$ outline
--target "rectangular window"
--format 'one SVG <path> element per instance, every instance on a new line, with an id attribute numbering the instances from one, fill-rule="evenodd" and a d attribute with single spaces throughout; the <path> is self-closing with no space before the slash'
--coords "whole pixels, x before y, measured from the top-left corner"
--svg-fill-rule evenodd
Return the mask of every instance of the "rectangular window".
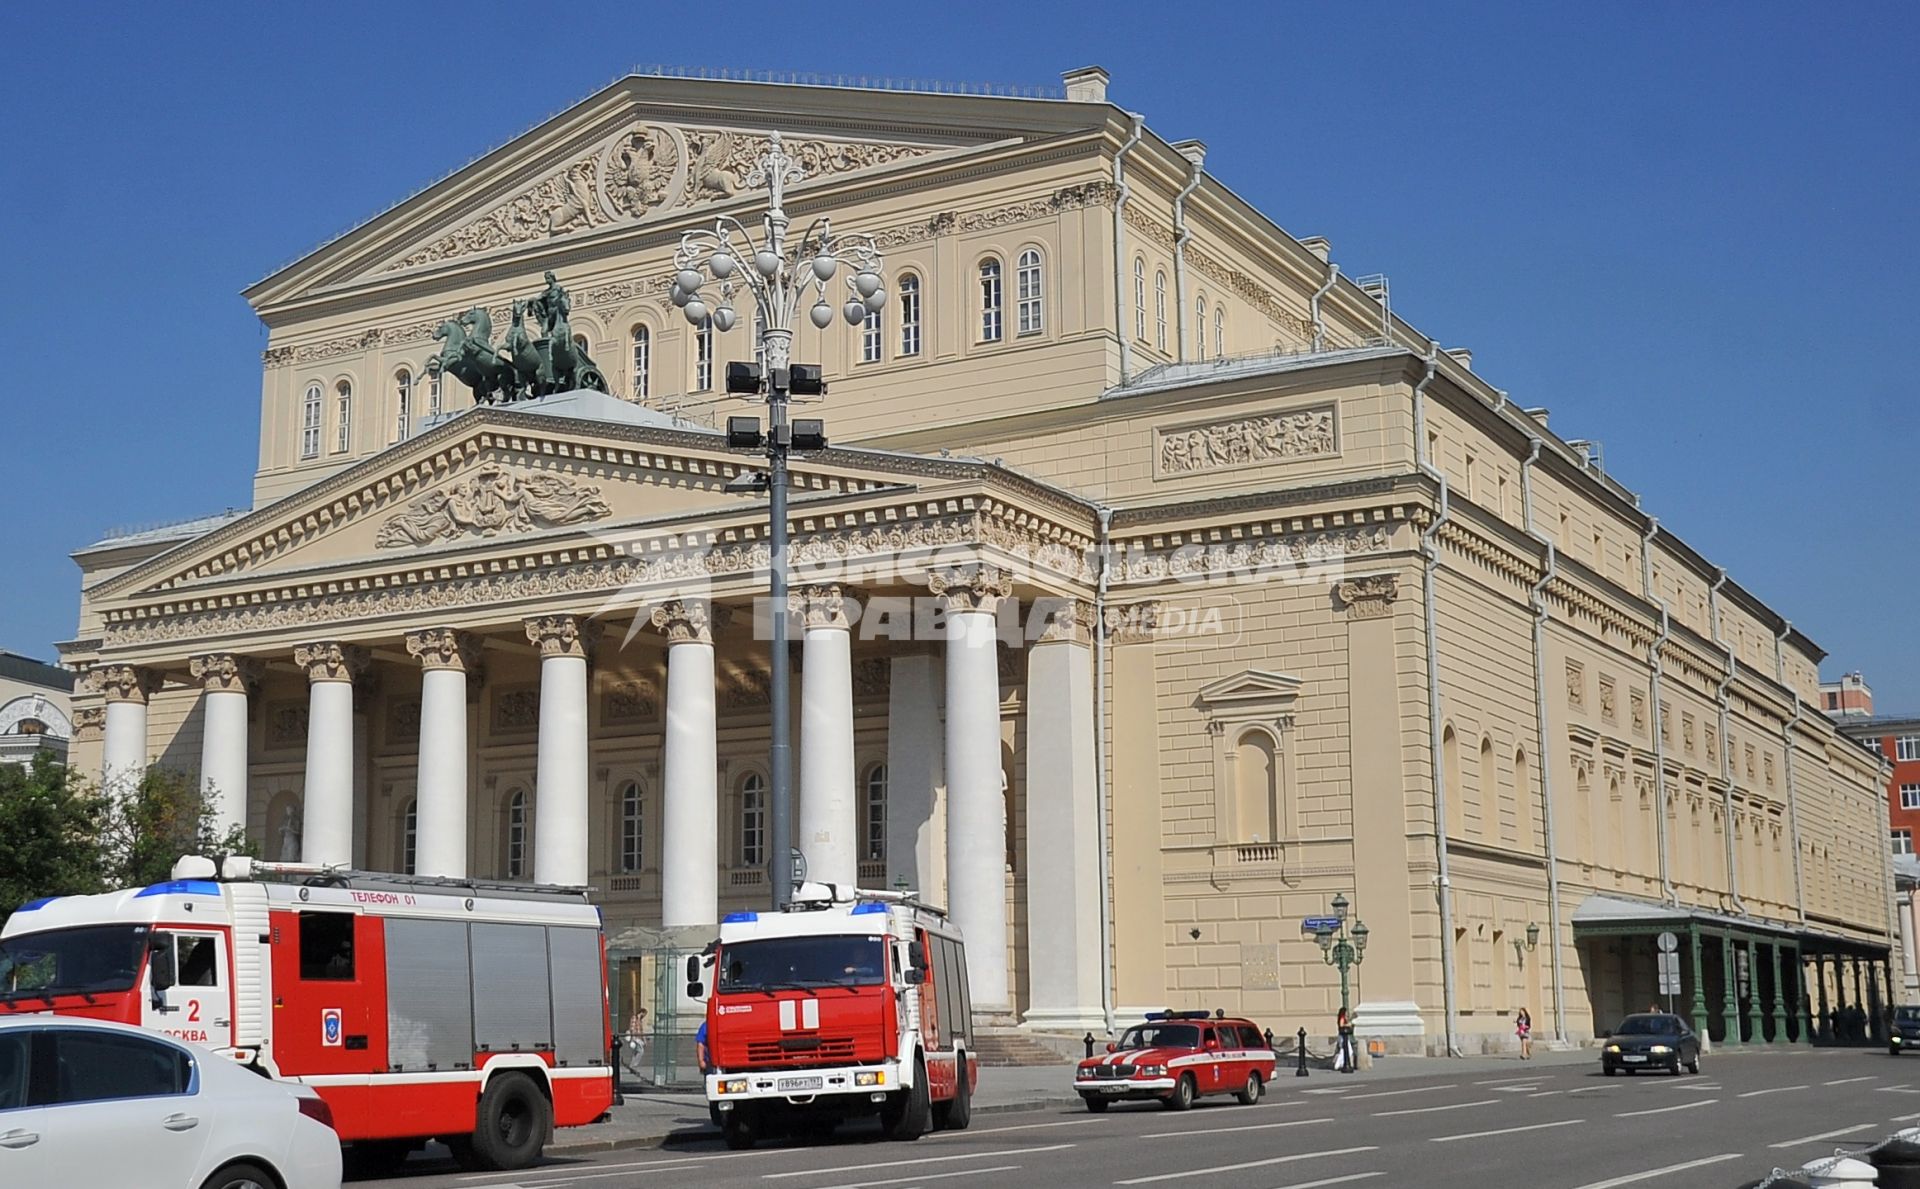
<path id="1" fill-rule="evenodd" d="M 1895 752 L 1895 759 L 1902 762 L 1913 761 L 1920 761 L 1920 736 L 1906 736 L 1897 738 Z"/>
<path id="2" fill-rule="evenodd" d="M 714 363 L 714 331 L 711 318 L 702 322 L 696 333 L 696 360 L 694 386 L 696 391 L 709 391 L 713 385 Z"/>
<path id="3" fill-rule="evenodd" d="M 1897 829 L 1891 831 L 1891 843 L 1892 853 L 1896 855 L 1910 855 L 1914 854 L 1912 831 L 1908 829 Z"/>
<path id="4" fill-rule="evenodd" d="M 910 275 L 901 279 L 898 294 L 901 334 L 899 355 L 913 356 L 920 354 L 922 333 L 921 326 L 922 317 L 920 285 L 917 277 Z"/>
<path id="5" fill-rule="evenodd" d="M 1911 784 L 1902 784 L 1899 788 L 1900 808 L 1904 810 L 1920 810 L 1920 782 Z"/>
<path id="6" fill-rule="evenodd" d="M 1003 334 L 1003 283 L 999 263 L 990 260 L 980 267 L 981 316 L 981 342 L 999 342 Z"/>
<path id="7" fill-rule="evenodd" d="M 354 931 L 355 916 L 351 913 L 309 912 L 298 915 L 298 937 L 300 960 L 300 979 L 308 981 L 352 981 L 355 977 Z"/>
<path id="8" fill-rule="evenodd" d="M 337 393 L 336 442 L 334 449 L 336 453 L 343 453 L 349 450 L 351 443 L 352 400 L 350 390 L 343 384 Z"/>
<path id="9" fill-rule="evenodd" d="M 317 458 L 320 448 L 322 409 L 320 390 L 317 385 L 308 389 L 303 400 L 301 447 L 301 459 Z"/>
<path id="10" fill-rule="evenodd" d="M 880 311 L 869 309 L 862 323 L 862 332 L 861 361 L 866 364 L 882 361 L 883 343 L 883 328 Z"/>

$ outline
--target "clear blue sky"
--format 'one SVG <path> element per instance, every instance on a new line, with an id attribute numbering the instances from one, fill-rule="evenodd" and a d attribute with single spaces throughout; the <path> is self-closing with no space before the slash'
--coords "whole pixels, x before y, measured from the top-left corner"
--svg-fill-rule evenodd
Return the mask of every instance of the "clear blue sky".
<path id="1" fill-rule="evenodd" d="M 977 3 L 919 17 L 927 6 L 701 5 L 560 6 L 25 4 L 12 7 L 0 102 L 9 123 L 0 211 L 0 321 L 8 332 L 0 646 L 44 657 L 75 629 L 77 572 L 66 555 L 112 524 L 198 515 L 246 503 L 257 447 L 260 328 L 239 289 L 641 63 L 838 72 L 1036 85 L 1089 62 L 1111 69 L 1113 97 L 1169 138 L 1207 140 L 1210 170 L 1296 235 L 1326 234 L 1348 274 L 1390 273 L 1396 310 L 1446 344 L 1473 347 L 1478 371 L 1528 405 L 1549 405 L 1562 435 L 1603 439 L 1608 465 L 1659 517 L 1831 651 L 1827 672 L 1864 668 L 1884 709 L 1920 711 L 1920 539 L 1916 538 L 1915 344 L 1920 6 L 1905 4 L 1332 4 Z"/>

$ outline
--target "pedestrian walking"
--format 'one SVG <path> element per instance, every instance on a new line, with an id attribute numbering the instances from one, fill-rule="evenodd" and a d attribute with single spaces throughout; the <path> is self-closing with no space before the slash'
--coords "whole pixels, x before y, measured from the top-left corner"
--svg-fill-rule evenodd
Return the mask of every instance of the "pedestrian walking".
<path id="1" fill-rule="evenodd" d="M 1522 1006 L 1517 1013 L 1515 1025 L 1517 1037 L 1519 1041 L 1521 1060 L 1531 1059 L 1531 1032 L 1532 1024 L 1530 1014 L 1526 1008 Z"/>
<path id="2" fill-rule="evenodd" d="M 1347 1009 L 1343 1006 L 1338 1012 L 1336 1024 L 1336 1038 L 1334 1062 L 1334 1070 L 1344 1072 L 1351 1072 L 1356 1066 L 1356 1060 L 1353 1048 L 1352 1028 Z"/>
<path id="3" fill-rule="evenodd" d="M 628 1071 L 636 1076 L 643 1076 L 645 1056 L 645 1035 L 647 1011 L 644 1007 L 636 1007 L 629 1020 L 623 1041 L 623 1062 Z"/>

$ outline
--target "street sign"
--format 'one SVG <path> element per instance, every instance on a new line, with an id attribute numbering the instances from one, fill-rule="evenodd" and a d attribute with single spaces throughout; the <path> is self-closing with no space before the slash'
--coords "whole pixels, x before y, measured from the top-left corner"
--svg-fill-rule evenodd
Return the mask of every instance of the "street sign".
<path id="1" fill-rule="evenodd" d="M 1676 935 L 1670 931 L 1664 931 L 1657 936 L 1657 947 L 1664 954 L 1671 954 L 1676 952 L 1678 944 Z"/>
<path id="2" fill-rule="evenodd" d="M 1325 917 L 1310 917 L 1302 920 L 1302 933 L 1316 933 L 1323 930 L 1337 932 L 1340 926 L 1339 918 L 1329 916 Z"/>
<path id="3" fill-rule="evenodd" d="M 1682 993 L 1679 956 L 1676 952 L 1663 952 L 1658 955 L 1659 975 L 1659 993 L 1668 996 L 1678 995 Z"/>

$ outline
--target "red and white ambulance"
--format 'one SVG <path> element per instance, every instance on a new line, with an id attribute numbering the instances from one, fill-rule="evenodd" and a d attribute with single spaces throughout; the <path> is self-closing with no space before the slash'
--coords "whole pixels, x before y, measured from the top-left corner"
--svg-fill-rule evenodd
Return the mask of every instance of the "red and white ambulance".
<path id="1" fill-rule="evenodd" d="M 704 969 L 714 976 L 706 1023 L 711 1066 L 704 1085 L 730 1147 L 747 1148 L 760 1138 L 798 1130 L 824 1134 L 846 1118 L 877 1114 L 888 1137 L 912 1141 L 934 1128 L 965 1129 L 979 1072 L 972 1058 L 971 1004 L 962 936 L 940 911 L 899 892 L 873 892 L 808 882 L 784 912 L 734 912 L 723 919 L 714 951 L 688 959 L 688 996 L 705 996 Z"/>
<path id="2" fill-rule="evenodd" d="M 209 1047 L 268 1076 L 310 1084 L 331 1107 L 337 1132 L 364 1163 L 392 1162 L 431 1137 L 445 1141 L 463 1165 L 516 1169 L 537 1160 L 552 1128 L 592 1123 L 609 1111 L 614 1091 L 601 921 L 583 890 L 379 874 L 227 858 L 180 860 L 168 882 L 113 893 L 36 900 L 17 909 L 0 932 L 0 1013 L 51 1012 L 138 1024 Z"/>
<path id="3" fill-rule="evenodd" d="M 1144 1023 L 1130 1027 L 1106 1054 L 1083 1060 L 1076 1069 L 1075 1088 L 1091 1112 L 1103 1112 L 1112 1101 L 1154 1099 L 1170 1110 L 1185 1110 L 1200 1096 L 1230 1094 L 1247 1106 L 1259 1101 L 1275 1070 L 1275 1053 L 1258 1027 L 1248 1020 L 1200 1011 L 1166 1011 L 1147 1014 Z"/>

